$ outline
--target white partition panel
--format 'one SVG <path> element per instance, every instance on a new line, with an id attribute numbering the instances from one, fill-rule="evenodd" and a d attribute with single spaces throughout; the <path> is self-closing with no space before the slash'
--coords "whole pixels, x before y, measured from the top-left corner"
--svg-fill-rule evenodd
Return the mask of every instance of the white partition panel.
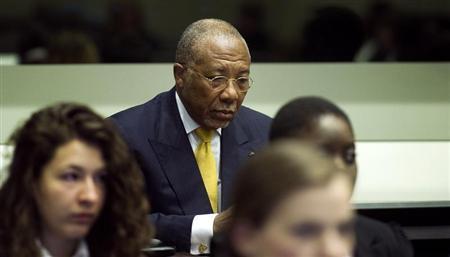
<path id="1" fill-rule="evenodd" d="M 450 141 L 445 142 L 357 142 L 358 177 L 353 199 L 354 203 L 398 202 L 427 201 L 450 201 Z"/>
<path id="2" fill-rule="evenodd" d="M 357 142 L 357 158 L 359 169 L 357 183 L 353 197 L 353 201 L 358 204 L 363 203 L 412 202 L 423 201 L 421 202 L 438 201 L 450 201 L 450 142 Z M 0 146 L 0 184 L 6 178 L 6 174 L 4 169 L 10 160 L 12 147 Z"/>
<path id="3" fill-rule="evenodd" d="M 4 145 L 0 145 L 0 187 L 6 178 L 8 165 L 9 165 L 12 155 L 12 150 L 13 150 L 11 146 Z"/>

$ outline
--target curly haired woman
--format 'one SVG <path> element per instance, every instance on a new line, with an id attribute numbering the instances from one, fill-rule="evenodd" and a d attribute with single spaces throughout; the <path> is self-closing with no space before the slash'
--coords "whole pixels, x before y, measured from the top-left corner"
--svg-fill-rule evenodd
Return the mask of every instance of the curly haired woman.
<path id="1" fill-rule="evenodd" d="M 144 192 L 144 187 L 138 167 L 124 142 L 111 124 L 86 106 L 69 103 L 63 103 L 44 108 L 34 113 L 12 136 L 12 142 L 15 146 L 7 180 L 0 190 L 0 257 L 28 257 L 32 256 L 49 257 L 136 257 L 141 255 L 140 249 L 148 244 L 151 238 L 152 230 L 146 216 L 149 207 Z"/>

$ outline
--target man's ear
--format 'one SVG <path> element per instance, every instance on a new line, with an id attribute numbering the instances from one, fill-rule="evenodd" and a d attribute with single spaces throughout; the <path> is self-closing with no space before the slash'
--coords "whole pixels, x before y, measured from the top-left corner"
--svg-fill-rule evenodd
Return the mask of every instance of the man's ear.
<path id="1" fill-rule="evenodd" d="M 185 67 L 181 64 L 179 63 L 175 63 L 173 67 L 174 79 L 175 77 L 175 83 L 177 90 L 182 89 L 184 85 L 185 71 L 186 71 Z"/>

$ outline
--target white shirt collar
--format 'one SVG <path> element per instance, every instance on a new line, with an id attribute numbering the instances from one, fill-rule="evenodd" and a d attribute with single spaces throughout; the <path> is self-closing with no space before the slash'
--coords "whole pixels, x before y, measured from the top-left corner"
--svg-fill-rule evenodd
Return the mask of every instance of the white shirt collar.
<path id="1" fill-rule="evenodd" d="M 200 127 L 200 125 L 195 121 L 192 118 L 187 111 L 179 96 L 177 92 L 175 92 L 176 101 L 179 112 L 186 134 L 190 134 L 192 132 L 196 129 Z M 221 128 L 216 129 L 218 135 L 221 135 L 221 132 L 222 128 Z"/>
<path id="2" fill-rule="evenodd" d="M 72 257 L 90 257 L 89 251 L 87 245 L 87 244 L 83 239 L 79 244 L 75 253 Z M 48 251 L 42 244 L 40 241 L 41 240 L 36 240 L 36 243 L 41 253 L 41 257 L 52 257 L 50 253 Z"/>

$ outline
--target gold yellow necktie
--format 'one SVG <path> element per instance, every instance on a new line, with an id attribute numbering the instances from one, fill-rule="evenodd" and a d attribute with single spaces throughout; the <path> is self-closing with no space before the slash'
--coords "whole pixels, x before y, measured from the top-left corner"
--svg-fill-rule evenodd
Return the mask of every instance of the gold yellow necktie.
<path id="1" fill-rule="evenodd" d="M 202 128 L 195 129 L 196 134 L 201 141 L 196 150 L 195 155 L 196 160 L 204 183 L 213 212 L 217 213 L 217 201 L 218 181 L 216 167 L 216 163 L 212 149 L 211 144 L 213 130 L 206 130 Z"/>

